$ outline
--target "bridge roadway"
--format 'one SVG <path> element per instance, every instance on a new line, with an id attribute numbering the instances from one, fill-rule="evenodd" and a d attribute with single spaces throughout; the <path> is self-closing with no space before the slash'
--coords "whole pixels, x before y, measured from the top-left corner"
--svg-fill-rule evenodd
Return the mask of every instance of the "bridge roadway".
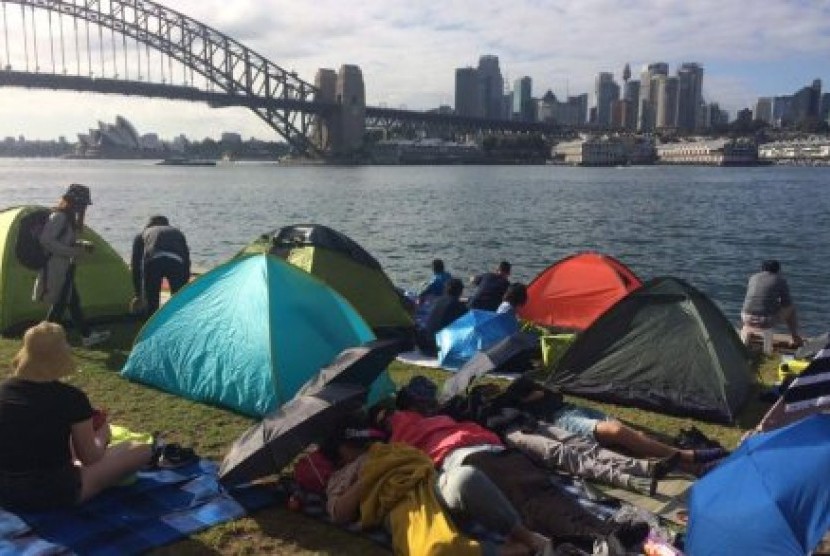
<path id="1" fill-rule="evenodd" d="M 287 99 L 258 97 L 224 91 L 208 91 L 188 86 L 82 76 L 0 70 L 0 87 L 15 87 L 88 92 L 203 102 L 215 108 L 236 106 L 250 108 L 261 108 L 324 115 L 338 111 L 339 104 Z M 517 132 L 562 133 L 563 127 L 546 123 L 497 120 L 451 115 L 434 112 L 425 112 L 366 106 L 365 111 L 366 117 L 380 121 L 449 125 L 470 129 Z"/>

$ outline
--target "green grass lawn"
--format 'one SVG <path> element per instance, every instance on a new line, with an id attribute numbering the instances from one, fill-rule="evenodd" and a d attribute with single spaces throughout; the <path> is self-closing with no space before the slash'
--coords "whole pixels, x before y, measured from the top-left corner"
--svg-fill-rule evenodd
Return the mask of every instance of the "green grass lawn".
<path id="1" fill-rule="evenodd" d="M 167 438 L 194 447 L 200 455 L 220 462 L 232 442 L 255 421 L 228 411 L 188 401 L 151 388 L 132 383 L 120 377 L 118 373 L 128 355 L 132 340 L 137 332 L 137 326 L 125 324 L 113 328 L 114 338 L 105 346 L 96 350 L 74 349 L 81 370 L 67 380 L 86 391 L 94 406 L 108 408 L 111 421 L 137 431 L 162 431 Z M 154 551 L 154 554 L 186 555 L 191 554 L 327 554 L 358 555 L 389 554 L 386 550 L 363 538 L 323 524 L 282 507 L 272 507 L 240 520 L 212 528 L 185 541 Z M 755 425 L 767 408 L 754 392 L 736 427 L 721 426 L 683 418 L 677 418 L 640 410 L 583 401 L 579 403 L 602 409 L 639 428 L 667 437 L 674 436 L 680 428 L 694 424 L 709 436 L 717 439 L 728 448 L 733 448 L 745 431 Z M 405 383 L 413 374 L 426 374 L 438 381 L 443 379 L 443 373 L 394 363 L 390 370 L 396 382 Z M 21 345 L 19 339 L 0 338 L 0 378 L 8 375 L 10 361 Z M 766 359 L 755 365 L 764 383 L 772 383 L 775 377 L 776 359 Z"/>

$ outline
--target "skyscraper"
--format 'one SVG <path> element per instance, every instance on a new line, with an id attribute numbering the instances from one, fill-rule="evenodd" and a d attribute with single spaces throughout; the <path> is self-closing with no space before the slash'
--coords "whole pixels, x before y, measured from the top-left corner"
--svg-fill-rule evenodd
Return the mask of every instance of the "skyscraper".
<path id="1" fill-rule="evenodd" d="M 512 99 L 513 103 L 512 110 L 512 119 L 528 122 L 535 120 L 534 107 L 532 101 L 532 81 L 530 77 L 526 76 L 515 81 L 513 91 Z"/>
<path id="2" fill-rule="evenodd" d="M 632 81 L 625 81 L 624 99 L 629 103 L 624 124 L 624 128 L 633 130 L 637 128 L 638 108 L 640 104 L 640 81 L 636 80 Z"/>
<path id="3" fill-rule="evenodd" d="M 755 119 L 771 124 L 773 121 L 773 99 L 769 97 L 762 97 L 757 100 L 755 111 Z"/>
<path id="4" fill-rule="evenodd" d="M 483 108 L 481 100 L 478 70 L 472 67 L 456 68 L 455 85 L 455 113 L 460 116 L 473 117 L 483 117 Z"/>
<path id="5" fill-rule="evenodd" d="M 665 75 L 657 75 L 654 79 L 657 85 L 656 92 L 655 115 L 655 128 L 660 129 L 673 128 L 677 127 L 678 101 L 679 80 L 675 77 L 669 77 Z"/>
<path id="6" fill-rule="evenodd" d="M 650 64 L 644 67 L 641 74 L 640 87 L 638 117 L 638 129 L 642 131 L 653 131 L 655 124 L 656 118 L 657 86 L 656 76 L 668 76 L 668 64 L 661 62 Z"/>
<path id="7" fill-rule="evenodd" d="M 480 92 L 480 96 L 483 108 L 483 116 L 492 119 L 502 119 L 502 114 L 504 82 L 499 66 L 499 61 L 498 56 L 492 55 L 484 55 L 479 58 L 478 73 Z"/>
<path id="8" fill-rule="evenodd" d="M 677 116 L 677 127 L 682 130 L 687 131 L 692 131 L 696 128 L 698 120 L 698 112 L 702 98 L 703 67 L 696 63 L 684 63 L 679 68 L 677 74 L 678 83 Z"/>
<path id="9" fill-rule="evenodd" d="M 602 72 L 597 75 L 595 88 L 596 110 L 596 125 L 601 128 L 606 128 L 611 126 L 611 120 L 612 104 L 620 99 L 620 86 L 614 81 L 612 73 Z"/>

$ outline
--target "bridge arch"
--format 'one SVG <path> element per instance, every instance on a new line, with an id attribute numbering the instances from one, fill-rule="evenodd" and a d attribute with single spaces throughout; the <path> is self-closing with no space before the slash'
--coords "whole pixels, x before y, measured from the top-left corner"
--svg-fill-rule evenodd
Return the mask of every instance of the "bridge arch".
<path id="1" fill-rule="evenodd" d="M 5 24 L 5 5 L 19 5 L 24 9 L 41 10 L 85 21 L 120 34 L 160 52 L 199 74 L 225 94 L 249 100 L 248 107 L 298 151 L 323 156 L 322 147 L 311 140 L 311 130 L 320 116 L 295 107 L 312 104 L 318 92 L 317 87 L 281 67 L 227 35 L 179 12 L 149 0 L 1 0 Z"/>

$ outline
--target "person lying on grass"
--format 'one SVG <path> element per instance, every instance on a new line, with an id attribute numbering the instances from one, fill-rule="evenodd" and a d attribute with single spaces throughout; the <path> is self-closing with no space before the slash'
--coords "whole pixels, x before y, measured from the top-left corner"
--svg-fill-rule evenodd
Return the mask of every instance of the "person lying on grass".
<path id="1" fill-rule="evenodd" d="M 418 450 L 402 444 L 387 445 L 382 442 L 383 433 L 366 427 L 365 420 L 355 417 L 331 437 L 321 448 L 321 452 L 339 467 L 328 480 L 326 488 L 327 510 L 333 522 L 342 524 L 359 521 L 364 528 L 386 523 L 392 536 L 394 554 L 476 554 L 510 556 L 552 554 L 552 548 L 548 539 L 532 532 L 523 526 L 517 513 L 496 487 L 482 474 L 468 467 L 437 475 L 430 459 Z M 472 520 L 505 537 L 507 541 L 501 545 L 473 540 L 460 532 L 456 525 Z"/>
<path id="2" fill-rule="evenodd" d="M 502 406 L 515 408 L 529 413 L 541 424 L 554 427 L 596 442 L 602 447 L 621 450 L 638 458 L 660 458 L 685 471 L 697 475 L 703 475 L 729 453 L 721 448 L 699 449 L 679 449 L 661 442 L 599 410 L 565 402 L 560 394 L 541 385 L 527 377 L 522 377 L 510 385 L 501 399 Z"/>
<path id="3" fill-rule="evenodd" d="M 63 327 L 55 323 L 43 322 L 25 331 L 22 347 L 11 363 L 13 376 L 0 384 L 0 506 L 12 510 L 43 510 L 73 506 L 86 501 L 159 459 L 165 448 L 157 439 L 152 445 L 129 442 L 109 446 L 111 432 L 106 420 L 94 423 L 94 411 L 86 394 L 79 389 L 59 380 L 72 374 L 76 369 Z"/>
<path id="4" fill-rule="evenodd" d="M 549 472 L 539 468 L 521 452 L 507 448 L 495 433 L 474 422 L 458 422 L 446 415 L 427 416 L 411 410 L 396 410 L 379 403 L 370 410 L 371 424 L 390 435 L 390 441 L 409 445 L 422 451 L 429 456 L 436 468 L 446 473 L 460 467 L 472 467 L 488 477 L 517 510 L 527 528 L 549 537 L 555 542 L 568 543 L 590 553 L 625 554 L 628 550 L 638 550 L 650 530 L 646 523 L 616 523 L 603 520 L 588 511 L 574 498 L 551 480 Z"/>

